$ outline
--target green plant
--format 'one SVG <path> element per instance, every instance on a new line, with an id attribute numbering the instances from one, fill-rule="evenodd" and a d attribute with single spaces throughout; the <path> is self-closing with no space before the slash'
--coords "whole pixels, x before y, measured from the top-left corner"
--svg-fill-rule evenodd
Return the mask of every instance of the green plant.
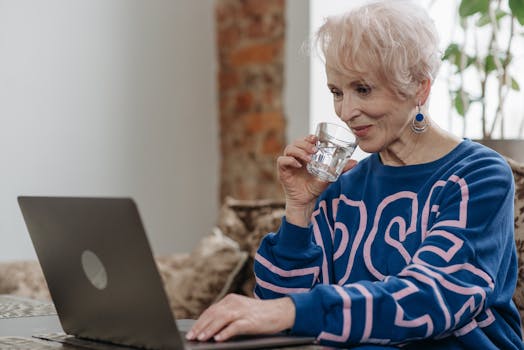
<path id="1" fill-rule="evenodd" d="M 523 40 L 524 10 L 524 0 L 462 0 L 458 7 L 458 12 L 461 35 L 456 36 L 463 40 L 451 42 L 444 52 L 443 59 L 451 65 L 451 73 L 448 80 L 449 91 L 454 110 L 465 119 L 463 133 L 467 132 L 467 121 L 471 112 L 470 107 L 475 104 L 479 104 L 483 139 L 492 139 L 496 133 L 499 138 L 504 138 L 505 123 L 504 116 L 504 108 L 510 91 L 520 91 L 518 77 L 512 76 L 514 61 L 514 55 L 513 48 L 515 40 Z M 517 133 L 518 137 L 523 137 L 524 119 L 524 113 L 519 123 Z M 497 101 L 490 109 L 486 97 L 489 95 L 491 99 Z M 474 114 L 479 114 L 477 109 Z"/>

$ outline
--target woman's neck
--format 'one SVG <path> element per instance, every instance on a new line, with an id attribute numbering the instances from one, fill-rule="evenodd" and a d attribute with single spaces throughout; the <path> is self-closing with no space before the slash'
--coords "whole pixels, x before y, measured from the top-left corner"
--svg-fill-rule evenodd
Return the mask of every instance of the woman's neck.
<path id="1" fill-rule="evenodd" d="M 422 164 L 431 162 L 441 158 L 447 154 L 457 146 L 462 141 L 458 137 L 442 129 L 433 123 L 426 132 L 417 134 L 408 129 L 409 133 L 407 137 L 398 141 L 386 149 L 378 153 L 383 164 L 391 166 L 400 166 Z"/>

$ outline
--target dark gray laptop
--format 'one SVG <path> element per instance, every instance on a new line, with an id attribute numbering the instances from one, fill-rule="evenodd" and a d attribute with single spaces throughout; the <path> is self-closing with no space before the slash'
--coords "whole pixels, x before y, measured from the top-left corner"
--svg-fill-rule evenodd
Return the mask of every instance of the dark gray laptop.
<path id="1" fill-rule="evenodd" d="M 66 334 L 55 336 L 43 336 L 47 339 L 89 347 L 91 342 L 96 349 L 128 346 L 151 349 L 251 349 L 279 347 L 314 343 L 314 337 L 295 337 L 283 334 L 267 336 L 243 337 L 222 343 L 206 342 L 186 342 L 180 331 L 187 331 L 192 323 L 188 320 L 175 321 L 141 221 L 137 207 L 131 198 L 21 197 L 18 201 L 47 283 L 63 329 Z"/>

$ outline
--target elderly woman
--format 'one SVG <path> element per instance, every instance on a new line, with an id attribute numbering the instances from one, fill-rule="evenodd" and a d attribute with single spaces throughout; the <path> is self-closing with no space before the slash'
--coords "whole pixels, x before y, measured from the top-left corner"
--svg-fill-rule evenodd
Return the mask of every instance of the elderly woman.
<path id="1" fill-rule="evenodd" d="M 257 299 L 231 295 L 204 312 L 189 333 L 188 339 L 221 341 L 240 333 L 270 333 L 289 329 L 291 333 L 316 336 L 322 344 L 349 346 L 359 344 L 401 345 L 409 349 L 523 349 L 519 316 L 511 298 L 516 284 L 517 261 L 513 236 L 513 178 L 507 163 L 496 153 L 470 140 L 463 140 L 438 127 L 429 117 L 427 109 L 431 86 L 440 64 L 436 29 L 424 10 L 408 1 L 380 1 L 365 5 L 342 16 L 329 18 L 318 32 L 318 42 L 324 53 L 328 87 L 332 94 L 336 113 L 358 138 L 360 147 L 371 155 L 358 163 L 352 161 L 338 180 L 330 185 L 310 175 L 305 167 L 315 150 L 316 137 L 310 135 L 287 146 L 277 163 L 280 180 L 285 192 L 286 210 L 279 231 L 266 236 L 260 246 L 255 263 Z"/>

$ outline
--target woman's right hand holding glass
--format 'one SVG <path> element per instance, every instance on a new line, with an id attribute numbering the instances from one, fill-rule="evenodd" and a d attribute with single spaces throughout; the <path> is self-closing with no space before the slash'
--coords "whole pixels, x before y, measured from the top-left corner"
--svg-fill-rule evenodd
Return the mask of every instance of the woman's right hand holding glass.
<path id="1" fill-rule="evenodd" d="M 298 226 L 307 227 L 310 221 L 310 217 L 314 208 L 316 200 L 321 193 L 326 189 L 329 183 L 321 180 L 309 173 L 306 168 L 307 163 L 311 160 L 311 156 L 316 152 L 316 147 L 317 137 L 314 135 L 309 135 L 302 139 L 299 139 L 288 145 L 284 150 L 283 155 L 277 159 L 278 178 L 284 189 L 286 204 L 286 209 L 285 213 L 287 222 L 291 223 Z M 351 159 L 346 166 L 344 171 L 351 169 L 357 162 Z"/>

